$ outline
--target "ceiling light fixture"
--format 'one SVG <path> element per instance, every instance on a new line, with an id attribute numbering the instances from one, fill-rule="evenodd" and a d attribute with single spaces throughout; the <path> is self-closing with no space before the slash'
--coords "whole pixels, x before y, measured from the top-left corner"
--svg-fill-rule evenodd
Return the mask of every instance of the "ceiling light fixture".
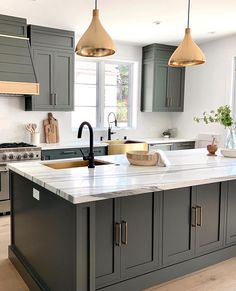
<path id="1" fill-rule="evenodd" d="M 97 8 L 97 0 L 95 0 L 95 8 L 93 11 L 93 17 L 91 22 L 90 25 L 77 44 L 76 48 L 75 53 L 81 56 L 88 57 L 102 57 L 112 55 L 116 52 L 115 44 L 109 35 L 105 30 L 102 25 L 99 19 L 99 11 Z"/>
<path id="2" fill-rule="evenodd" d="M 183 40 L 177 48 L 172 55 L 169 60 L 168 65 L 174 67 L 184 67 L 198 65 L 205 63 L 205 56 L 203 52 L 202 51 L 193 40 L 191 36 L 191 30 L 189 26 L 190 10 L 190 0 L 188 0 L 188 14 L 187 27 L 185 30 L 185 35 Z"/>

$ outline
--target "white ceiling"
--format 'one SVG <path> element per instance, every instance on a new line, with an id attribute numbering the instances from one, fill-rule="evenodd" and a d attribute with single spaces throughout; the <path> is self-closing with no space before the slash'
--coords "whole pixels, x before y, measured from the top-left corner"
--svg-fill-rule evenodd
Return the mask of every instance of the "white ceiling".
<path id="1" fill-rule="evenodd" d="M 101 21 L 106 29 L 115 40 L 130 42 L 143 45 L 153 43 L 176 44 L 182 39 L 187 19 L 187 0 L 98 0 L 98 6 L 100 10 Z M 74 30 L 80 35 L 85 31 L 89 24 L 91 19 L 91 15 L 94 4 L 94 0 L 0 0 L 1 14 L 23 17 L 28 19 L 28 23 L 65 29 Z M 236 0 L 192 0 L 190 25 L 194 39 L 198 42 L 202 42 L 227 35 L 236 33 Z M 157 20 L 161 21 L 161 24 L 157 26 L 152 23 Z M 208 32 L 215 32 L 213 35 Z"/>

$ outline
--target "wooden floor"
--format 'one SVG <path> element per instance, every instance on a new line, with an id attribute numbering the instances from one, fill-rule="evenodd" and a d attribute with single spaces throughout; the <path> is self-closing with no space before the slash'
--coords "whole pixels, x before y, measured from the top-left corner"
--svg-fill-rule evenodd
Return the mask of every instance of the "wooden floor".
<path id="1" fill-rule="evenodd" d="M 236 257 L 231 259 L 191 274 L 152 288 L 147 289 L 146 291 L 236 291 Z M 29 291 L 29 290 L 22 279 L 13 266 L 7 258 L 7 248 L 9 244 L 10 240 L 10 216 L 1 216 L 0 219 L 0 291 Z"/>

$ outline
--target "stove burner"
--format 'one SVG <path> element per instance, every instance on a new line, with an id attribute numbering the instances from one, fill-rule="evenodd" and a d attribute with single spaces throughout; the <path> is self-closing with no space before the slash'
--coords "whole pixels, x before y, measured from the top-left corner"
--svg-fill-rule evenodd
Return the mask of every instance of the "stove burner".
<path id="1" fill-rule="evenodd" d="M 16 148 L 31 147 L 35 147 L 37 146 L 33 145 L 27 143 L 22 142 L 18 143 L 2 143 L 0 144 L 0 148 Z"/>

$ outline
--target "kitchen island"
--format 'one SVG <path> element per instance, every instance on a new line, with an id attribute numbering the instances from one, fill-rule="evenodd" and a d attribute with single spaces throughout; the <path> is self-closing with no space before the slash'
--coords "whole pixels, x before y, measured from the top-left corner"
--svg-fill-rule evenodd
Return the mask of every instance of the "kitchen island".
<path id="1" fill-rule="evenodd" d="M 93 170 L 86 167 L 58 169 L 48 167 L 53 162 L 37 162 L 10 164 L 10 177 L 12 213 L 12 233 L 9 257 L 29 286 L 30 290 L 111 291 L 140 291 L 162 282 L 226 259 L 236 255 L 236 192 L 236 159 L 207 156 L 203 149 L 167 152 L 166 154 L 171 163 L 170 167 L 144 167 L 130 166 L 125 156 L 105 156 L 98 159 L 111 163 L 97 166 Z"/>

